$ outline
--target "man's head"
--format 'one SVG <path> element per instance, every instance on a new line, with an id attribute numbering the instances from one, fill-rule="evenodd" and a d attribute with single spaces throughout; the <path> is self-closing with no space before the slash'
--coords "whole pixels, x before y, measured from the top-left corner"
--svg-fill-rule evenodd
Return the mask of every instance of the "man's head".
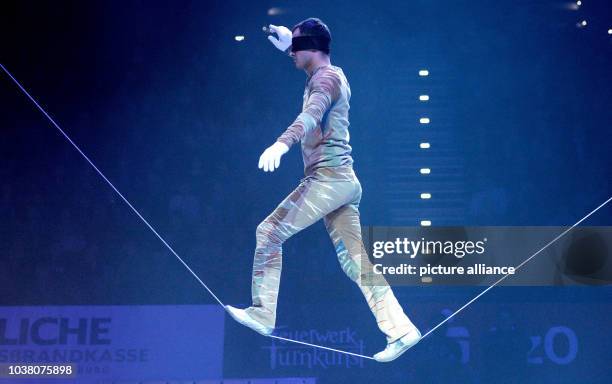
<path id="1" fill-rule="evenodd" d="M 309 18 L 295 25 L 292 29 L 293 35 L 291 56 L 295 63 L 297 68 L 306 69 L 312 67 L 312 63 L 328 57 L 330 52 L 331 34 L 328 27 L 318 18 Z"/>

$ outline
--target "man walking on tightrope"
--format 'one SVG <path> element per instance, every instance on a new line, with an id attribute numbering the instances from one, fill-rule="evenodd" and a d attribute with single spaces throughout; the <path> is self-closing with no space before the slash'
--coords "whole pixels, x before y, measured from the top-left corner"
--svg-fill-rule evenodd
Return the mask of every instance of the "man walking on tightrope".
<path id="1" fill-rule="evenodd" d="M 272 334 L 275 326 L 277 301 L 282 265 L 282 244 L 288 238 L 323 218 L 327 230 L 335 247 L 342 269 L 361 289 L 381 331 L 386 335 L 388 345 L 384 350 L 374 355 L 374 359 L 381 362 L 392 361 L 420 340 L 421 334 L 405 314 L 386 281 L 376 286 L 361 285 L 361 268 L 367 259 L 361 236 L 361 229 L 358 209 L 362 192 L 361 186 L 353 170 L 348 127 L 350 88 L 342 69 L 330 63 L 330 49 L 331 35 L 327 26 L 319 19 L 311 18 L 298 23 L 291 32 L 286 27 L 270 25 L 270 31 L 276 33 L 279 39 L 269 35 L 269 39 L 280 51 L 289 51 L 296 67 L 305 71 L 308 77 L 303 99 L 303 110 L 273 145 L 265 150 L 259 160 L 259 167 L 266 171 L 272 171 L 279 166 L 281 157 L 294 143 L 301 142 L 306 177 L 300 183 L 257 228 L 252 280 L 252 306 L 243 310 L 229 306 L 225 308 L 235 320 L 266 336 Z M 368 261 L 363 267 L 373 271 Z"/>

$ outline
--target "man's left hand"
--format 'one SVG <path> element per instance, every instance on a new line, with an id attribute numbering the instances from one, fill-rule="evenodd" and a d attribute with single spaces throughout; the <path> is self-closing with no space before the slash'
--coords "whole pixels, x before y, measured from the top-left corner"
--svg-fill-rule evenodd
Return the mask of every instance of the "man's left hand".
<path id="1" fill-rule="evenodd" d="M 264 151 L 260 157 L 258 167 L 266 172 L 272 172 L 279 167 L 282 155 L 286 153 L 290 149 L 287 145 L 281 142 L 277 141 L 276 143 L 269 147 Z"/>

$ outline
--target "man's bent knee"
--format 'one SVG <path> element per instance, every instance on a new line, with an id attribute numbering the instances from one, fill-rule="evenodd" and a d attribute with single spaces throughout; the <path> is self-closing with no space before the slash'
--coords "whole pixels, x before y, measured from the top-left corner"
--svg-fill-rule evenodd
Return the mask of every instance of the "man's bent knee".
<path id="1" fill-rule="evenodd" d="M 257 226 L 256 233 L 257 244 L 265 244 L 270 243 L 278 245 L 282 244 L 283 241 L 280 235 L 280 230 L 279 225 L 269 221 L 270 220 L 264 220 Z"/>

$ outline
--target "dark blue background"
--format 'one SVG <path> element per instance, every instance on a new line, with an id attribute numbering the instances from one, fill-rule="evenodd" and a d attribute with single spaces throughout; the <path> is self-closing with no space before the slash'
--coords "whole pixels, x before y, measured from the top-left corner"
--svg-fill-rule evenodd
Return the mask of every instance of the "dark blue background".
<path id="1" fill-rule="evenodd" d="M 258 157 L 299 113 L 305 77 L 262 36 L 262 24 L 292 25 L 309 16 L 321 17 L 333 31 L 332 62 L 343 68 L 352 86 L 351 137 L 356 170 L 364 190 L 360 216 L 364 225 L 416 225 L 424 218 L 436 225 L 571 225 L 612 195 L 610 130 L 612 118 L 611 6 L 605 1 L 585 1 L 581 10 L 567 10 L 568 1 L 447 1 L 377 2 L 350 1 L 268 2 L 210 1 L 61 3 L 21 2 L 6 5 L 1 60 L 92 160 L 200 276 L 227 303 L 248 303 L 249 297 L 255 226 L 295 187 L 303 172 L 298 146 L 285 155 L 279 170 L 270 175 L 257 169 Z M 0 76 L 1 173 L 2 251 L 4 264 L 0 271 L 1 305 L 211 303 L 212 299 L 5 75 Z M 381 350 L 384 346 L 357 288 L 343 275 L 324 227 L 319 223 L 286 242 L 278 323 L 316 328 L 363 321 Z M 578 302 L 610 304 L 610 288 L 496 288 L 480 299 L 493 305 L 526 300 L 556 303 L 561 317 Z M 419 328 L 433 327 L 438 319 L 419 315 L 419 304 L 441 299 L 455 310 L 481 290 L 474 288 L 434 288 L 418 290 L 397 287 L 396 294 Z M 402 382 L 401 364 L 409 364 L 410 359 L 376 370 L 310 371 L 323 382 L 366 379 L 370 382 Z M 250 368 L 247 355 L 224 355 L 225 362 L 243 361 L 242 371 L 229 370 L 231 377 L 278 376 L 272 371 Z M 581 350 L 585 364 L 549 368 L 570 383 L 589 369 L 587 348 Z M 590 225 L 610 225 L 612 209 L 609 205 L 584 222 Z M 592 326 L 605 336 L 610 332 L 608 317 L 599 312 Z M 357 315 L 326 309 L 339 302 L 349 305 Z M 524 360 L 518 359 L 512 372 L 526 372 Z M 417 174 L 422 165 L 433 168 L 429 178 Z M 424 139 L 433 144 L 426 154 L 417 148 Z M 315 316 L 305 308 L 322 307 L 325 316 Z M 272 5 L 285 11 L 269 17 L 267 11 Z M 432 356 L 419 364 L 434 364 L 444 358 Z M 431 117 L 428 127 L 417 124 L 420 116 Z M 430 94 L 430 103 L 419 103 L 418 94 Z M 432 192 L 432 200 L 420 200 L 420 192 Z M 583 18 L 590 22 L 585 29 L 574 25 Z M 425 67 L 431 75 L 423 79 L 416 74 Z M 529 317 L 529 313 L 510 312 L 513 318 Z M 470 381 L 485 380 L 477 369 Z M 594 337 L 580 340 L 585 344 L 602 342 Z M 234 35 L 245 35 L 245 41 L 235 42 Z M 478 302 L 465 311 L 478 311 Z M 605 382 L 602 375 L 589 382 Z"/>

